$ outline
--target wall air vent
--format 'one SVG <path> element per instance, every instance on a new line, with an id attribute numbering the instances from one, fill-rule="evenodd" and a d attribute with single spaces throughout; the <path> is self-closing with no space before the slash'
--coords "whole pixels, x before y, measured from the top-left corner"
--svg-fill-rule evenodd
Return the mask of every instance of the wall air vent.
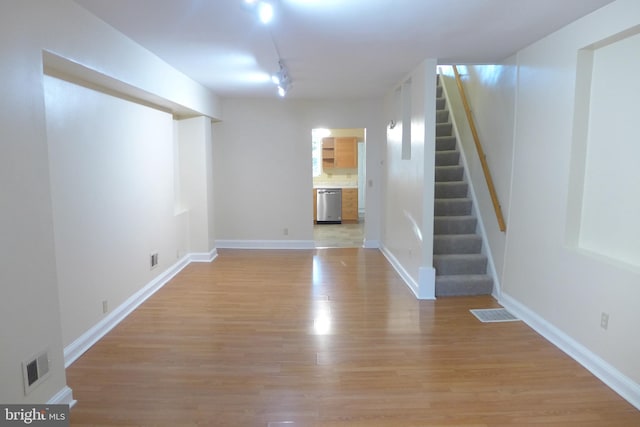
<path id="1" fill-rule="evenodd" d="M 150 255 L 150 265 L 151 269 L 155 268 L 157 266 L 158 262 L 158 254 L 157 252 Z"/>
<path id="2" fill-rule="evenodd" d="M 26 396 L 28 394 L 49 376 L 49 363 L 48 352 L 45 350 L 22 363 L 25 394 Z"/>

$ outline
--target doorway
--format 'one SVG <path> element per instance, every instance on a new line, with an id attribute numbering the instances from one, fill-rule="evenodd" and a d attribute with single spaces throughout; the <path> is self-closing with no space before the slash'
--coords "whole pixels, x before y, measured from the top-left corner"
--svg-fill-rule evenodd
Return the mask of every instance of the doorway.
<path id="1" fill-rule="evenodd" d="M 312 130 L 312 149 L 314 236 L 315 247 L 319 248 L 338 247 L 362 247 L 364 242 L 366 162 L 366 128 L 342 128 L 338 129 L 316 128 Z M 318 223 L 318 191 L 325 189 L 341 189 L 342 195 L 341 220 L 337 223 Z"/>

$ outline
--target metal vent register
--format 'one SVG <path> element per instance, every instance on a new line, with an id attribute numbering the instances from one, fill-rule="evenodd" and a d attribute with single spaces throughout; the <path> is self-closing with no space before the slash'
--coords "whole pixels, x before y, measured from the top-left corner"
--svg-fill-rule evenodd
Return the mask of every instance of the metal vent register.
<path id="1" fill-rule="evenodd" d="M 521 319 L 519 319 L 505 309 L 503 308 L 499 308 L 495 309 L 471 309 L 470 312 L 483 323 L 498 322 L 504 322 L 517 321 Z"/>

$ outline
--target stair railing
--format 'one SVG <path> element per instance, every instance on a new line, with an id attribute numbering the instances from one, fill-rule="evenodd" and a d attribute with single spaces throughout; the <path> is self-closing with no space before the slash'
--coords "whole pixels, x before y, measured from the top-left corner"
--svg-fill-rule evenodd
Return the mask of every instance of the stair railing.
<path id="1" fill-rule="evenodd" d="M 458 89 L 460 93 L 462 101 L 479 158 L 495 212 L 499 228 L 501 232 L 506 232 L 506 225 L 497 194 L 486 159 L 475 125 L 470 107 L 463 87 L 461 78 L 456 66 L 454 64 L 453 69 Z"/>

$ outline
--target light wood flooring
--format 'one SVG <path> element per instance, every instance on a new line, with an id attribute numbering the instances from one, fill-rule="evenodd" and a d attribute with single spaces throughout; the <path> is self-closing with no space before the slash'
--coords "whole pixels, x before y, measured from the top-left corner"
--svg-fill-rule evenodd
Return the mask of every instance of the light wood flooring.
<path id="1" fill-rule="evenodd" d="M 468 310 L 498 306 L 491 297 L 442 298 L 435 301 L 417 301 L 379 251 L 371 249 L 327 249 L 294 251 L 222 250 L 214 263 L 191 264 L 67 369 L 67 380 L 78 402 L 71 412 L 71 425 L 188 426 L 261 426 L 284 427 L 311 426 L 581 426 L 640 426 L 640 413 L 573 360 L 521 322 L 481 324 Z"/>

